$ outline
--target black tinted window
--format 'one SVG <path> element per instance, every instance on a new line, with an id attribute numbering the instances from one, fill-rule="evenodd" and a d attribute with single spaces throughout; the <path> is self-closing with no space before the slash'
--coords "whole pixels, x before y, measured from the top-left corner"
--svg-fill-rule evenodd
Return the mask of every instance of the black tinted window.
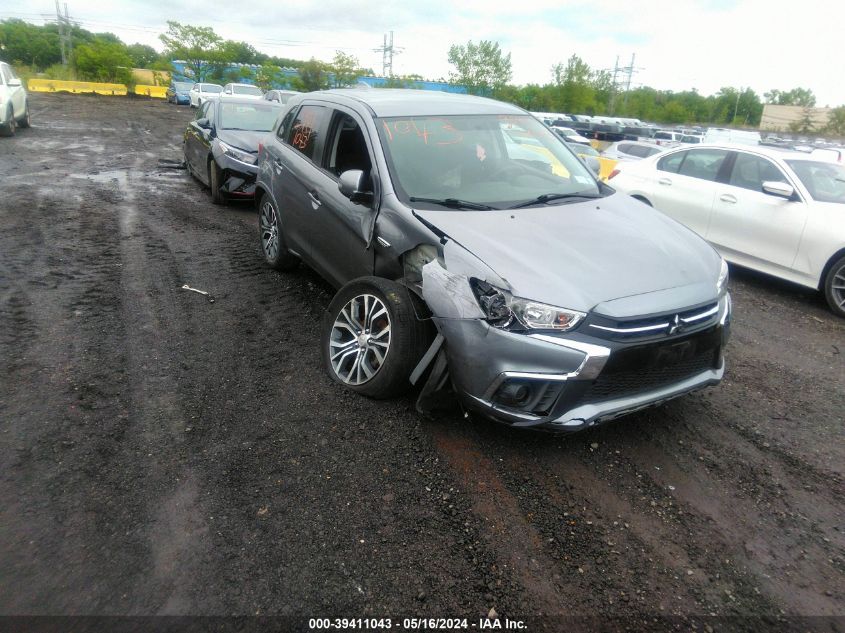
<path id="1" fill-rule="evenodd" d="M 762 182 L 771 181 L 788 183 L 783 173 L 775 165 L 765 158 L 743 153 L 738 153 L 732 171 L 729 184 L 735 186 L 762 192 Z"/>
<path id="2" fill-rule="evenodd" d="M 727 150 L 705 149 L 688 151 L 677 173 L 687 176 L 704 180 L 715 181 L 721 166 L 728 154 Z"/>
<path id="3" fill-rule="evenodd" d="M 644 158 L 648 156 L 650 148 L 643 146 L 635 145 L 631 145 L 628 153 L 633 156 Z"/>
<path id="4" fill-rule="evenodd" d="M 622 153 L 630 153 L 631 144 L 621 143 L 617 146 L 617 150 Z"/>
<path id="5" fill-rule="evenodd" d="M 657 169 L 663 171 L 674 173 L 678 173 L 680 167 L 687 153 L 688 152 L 677 152 L 661 158 L 657 164 Z"/>
<path id="6" fill-rule="evenodd" d="M 293 121 L 288 136 L 288 143 L 308 158 L 313 159 L 316 146 L 326 126 L 327 111 L 323 106 L 305 105 L 300 108 Z"/>

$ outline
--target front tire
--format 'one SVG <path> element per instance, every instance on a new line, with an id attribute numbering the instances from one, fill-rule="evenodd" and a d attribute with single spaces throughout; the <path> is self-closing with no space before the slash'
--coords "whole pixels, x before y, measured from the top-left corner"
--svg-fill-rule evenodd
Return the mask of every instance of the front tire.
<path id="1" fill-rule="evenodd" d="M 0 127 L 0 136 L 11 137 L 15 135 L 16 127 L 16 121 L 12 111 L 11 104 L 7 110 L 7 123 Z"/>
<path id="2" fill-rule="evenodd" d="M 825 279 L 824 286 L 825 297 L 832 311 L 838 316 L 845 317 L 845 256 L 838 259 L 831 267 L 828 272 Z"/>
<path id="3" fill-rule="evenodd" d="M 17 121 L 17 126 L 20 128 L 27 128 L 31 127 L 31 118 L 29 109 L 28 102 L 26 102 L 23 116 Z"/>
<path id="4" fill-rule="evenodd" d="M 271 198 L 265 193 L 262 197 L 259 204 L 259 236 L 264 260 L 270 267 L 280 271 L 290 271 L 296 268 L 301 261 L 289 252 L 285 243 L 284 236 L 278 212 Z"/>
<path id="5" fill-rule="evenodd" d="M 321 343 L 324 366 L 333 380 L 362 395 L 377 399 L 384 399 L 398 396 L 410 388 L 409 377 L 425 351 L 429 338 L 429 327 L 425 322 L 418 320 L 410 290 L 396 283 L 379 277 L 363 277 L 347 283 L 334 297 L 323 319 Z"/>
<path id="6" fill-rule="evenodd" d="M 211 197 L 214 205 L 223 205 L 226 201 L 220 190 L 221 185 L 220 181 L 221 175 L 220 170 L 213 158 L 209 163 L 209 177 Z"/>

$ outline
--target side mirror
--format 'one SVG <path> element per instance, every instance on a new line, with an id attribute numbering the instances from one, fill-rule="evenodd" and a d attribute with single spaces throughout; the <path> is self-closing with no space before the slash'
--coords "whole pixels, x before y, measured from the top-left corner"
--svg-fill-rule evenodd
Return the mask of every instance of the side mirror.
<path id="1" fill-rule="evenodd" d="M 7 84 L 10 87 L 19 87 L 23 84 L 19 78 L 13 78 L 8 81 Z"/>
<path id="2" fill-rule="evenodd" d="M 365 173 L 361 170 L 347 170 L 342 173 L 339 178 L 338 188 L 340 192 L 354 203 L 362 204 L 371 202 L 373 198 L 373 191 L 363 191 L 365 184 Z"/>
<path id="3" fill-rule="evenodd" d="M 788 199 L 792 198 L 794 194 L 794 188 L 787 183 L 775 181 L 766 181 L 762 183 L 762 191 L 767 194 Z"/>
<path id="4" fill-rule="evenodd" d="M 201 118 L 196 120 L 196 122 L 199 127 L 206 130 L 212 128 L 211 123 L 209 119 L 207 118 Z"/>

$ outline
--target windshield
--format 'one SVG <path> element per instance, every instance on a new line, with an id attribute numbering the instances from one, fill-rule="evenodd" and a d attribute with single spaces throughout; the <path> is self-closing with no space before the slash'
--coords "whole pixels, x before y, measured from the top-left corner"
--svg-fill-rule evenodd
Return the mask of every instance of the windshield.
<path id="1" fill-rule="evenodd" d="M 202 91 L 208 93 L 218 93 L 222 92 L 222 86 L 214 84 L 204 84 L 200 87 Z"/>
<path id="2" fill-rule="evenodd" d="M 233 86 L 233 94 L 246 95 L 263 96 L 263 92 L 259 88 L 252 86 Z"/>
<path id="3" fill-rule="evenodd" d="M 815 201 L 845 204 L 845 166 L 821 161 L 787 160 L 786 162 L 792 169 L 809 192 Z"/>
<path id="4" fill-rule="evenodd" d="M 548 194 L 599 196 L 599 189 L 594 177 L 554 133 L 530 115 L 456 115 L 380 119 L 378 127 L 382 143 L 397 193 L 407 204 L 410 198 L 452 199 L 499 208 L 507 208 Z"/>
<path id="5" fill-rule="evenodd" d="M 268 103 L 259 102 L 246 104 L 222 102 L 220 116 L 220 128 L 225 129 L 251 131 L 270 131 L 281 108 Z"/>
<path id="6" fill-rule="evenodd" d="M 174 82 L 173 87 L 174 85 L 174 90 L 179 91 L 190 91 L 193 86 L 193 83 L 187 82 Z"/>

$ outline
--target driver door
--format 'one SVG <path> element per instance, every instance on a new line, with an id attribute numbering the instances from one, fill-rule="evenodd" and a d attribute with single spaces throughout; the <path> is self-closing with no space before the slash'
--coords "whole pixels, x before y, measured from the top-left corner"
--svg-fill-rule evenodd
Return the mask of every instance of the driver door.
<path id="1" fill-rule="evenodd" d="M 311 244 L 311 255 L 315 267 L 336 286 L 340 286 L 355 278 L 374 274 L 374 249 L 367 246 L 374 219 L 374 203 L 360 204 L 352 202 L 341 193 L 338 186 L 340 174 L 351 169 L 364 171 L 369 190 L 373 190 L 373 155 L 372 145 L 362 121 L 351 111 L 336 109 L 332 113 L 325 147 L 320 165 L 315 165 L 310 175 L 311 191 L 309 222 L 309 232 L 313 237 Z"/>

